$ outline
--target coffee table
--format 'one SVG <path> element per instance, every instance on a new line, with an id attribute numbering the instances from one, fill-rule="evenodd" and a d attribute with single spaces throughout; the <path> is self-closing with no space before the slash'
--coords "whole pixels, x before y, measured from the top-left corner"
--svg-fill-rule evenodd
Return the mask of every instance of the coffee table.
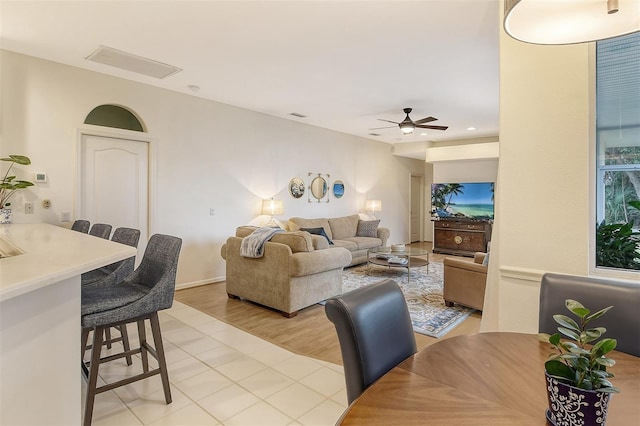
<path id="1" fill-rule="evenodd" d="M 368 250 L 367 273 L 370 274 L 370 265 L 373 264 L 381 266 L 407 268 L 407 283 L 410 279 L 410 272 L 411 268 L 427 266 L 427 271 L 428 273 L 429 257 L 429 251 L 421 248 L 415 248 L 407 247 L 402 251 L 392 251 L 387 248 L 386 250 L 377 247 Z M 387 260 L 386 256 L 393 257 L 399 257 L 407 260 L 406 264 L 391 263 Z M 425 256 L 426 259 L 415 257 L 417 256 Z"/>

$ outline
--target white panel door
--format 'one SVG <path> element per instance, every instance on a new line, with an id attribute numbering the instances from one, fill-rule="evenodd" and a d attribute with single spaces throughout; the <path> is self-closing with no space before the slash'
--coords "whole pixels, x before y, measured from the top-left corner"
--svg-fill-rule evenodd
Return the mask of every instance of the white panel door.
<path id="1" fill-rule="evenodd" d="M 417 242 L 421 241 L 421 231 L 420 227 L 422 214 L 422 208 L 421 210 L 422 200 L 421 194 L 422 188 L 422 176 L 411 176 L 411 185 L 410 226 L 411 242 Z"/>
<path id="2" fill-rule="evenodd" d="M 147 142 L 83 134 L 81 140 L 81 150 L 80 213 L 79 218 L 88 220 L 92 223 L 104 223 L 111 224 L 114 230 L 119 227 L 127 227 L 139 229 L 141 233 L 137 261 L 141 259 L 148 238 L 149 174 L 149 143 Z"/>

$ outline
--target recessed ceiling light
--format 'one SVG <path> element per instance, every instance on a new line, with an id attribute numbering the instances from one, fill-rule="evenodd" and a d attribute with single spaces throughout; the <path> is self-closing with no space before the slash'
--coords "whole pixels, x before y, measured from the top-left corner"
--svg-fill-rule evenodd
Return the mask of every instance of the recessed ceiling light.
<path id="1" fill-rule="evenodd" d="M 421 136 L 425 136 L 429 135 L 425 132 L 424 132 L 419 135 Z"/>
<path id="2" fill-rule="evenodd" d="M 477 129 L 474 127 L 469 127 L 465 130 L 469 131 L 473 131 Z"/>

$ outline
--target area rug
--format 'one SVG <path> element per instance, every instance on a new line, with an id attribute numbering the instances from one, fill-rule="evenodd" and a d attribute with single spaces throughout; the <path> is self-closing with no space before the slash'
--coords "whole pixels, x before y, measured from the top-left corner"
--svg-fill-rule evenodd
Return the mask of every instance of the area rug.
<path id="1" fill-rule="evenodd" d="M 407 272 L 405 268 L 394 267 L 390 268 L 370 264 L 371 271 L 368 275 L 367 264 L 345 269 L 343 277 L 343 292 L 347 292 L 388 278 L 392 279 L 401 287 L 407 303 L 415 332 L 437 338 L 442 337 L 469 316 L 475 310 L 457 305 L 448 308 L 444 303 L 443 295 L 443 263 L 431 263 L 426 267 L 412 268 L 409 282 L 407 282 Z"/>

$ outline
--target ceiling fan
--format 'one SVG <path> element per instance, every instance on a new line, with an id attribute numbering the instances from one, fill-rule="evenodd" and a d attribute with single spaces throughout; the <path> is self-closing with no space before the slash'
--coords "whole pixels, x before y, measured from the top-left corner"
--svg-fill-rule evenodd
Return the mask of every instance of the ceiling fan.
<path id="1" fill-rule="evenodd" d="M 400 130 L 405 134 L 409 134 L 413 132 L 415 128 L 420 128 L 436 130 L 446 130 L 449 126 L 442 126 L 424 125 L 427 123 L 438 120 L 433 117 L 427 117 L 419 120 L 413 121 L 409 116 L 413 108 L 404 108 L 403 110 L 406 115 L 405 119 L 401 122 L 396 122 L 384 119 L 379 119 L 377 120 L 393 123 L 399 126 Z M 374 130 L 389 128 L 396 126 L 387 126 L 389 127 L 384 127 L 369 129 Z"/>

